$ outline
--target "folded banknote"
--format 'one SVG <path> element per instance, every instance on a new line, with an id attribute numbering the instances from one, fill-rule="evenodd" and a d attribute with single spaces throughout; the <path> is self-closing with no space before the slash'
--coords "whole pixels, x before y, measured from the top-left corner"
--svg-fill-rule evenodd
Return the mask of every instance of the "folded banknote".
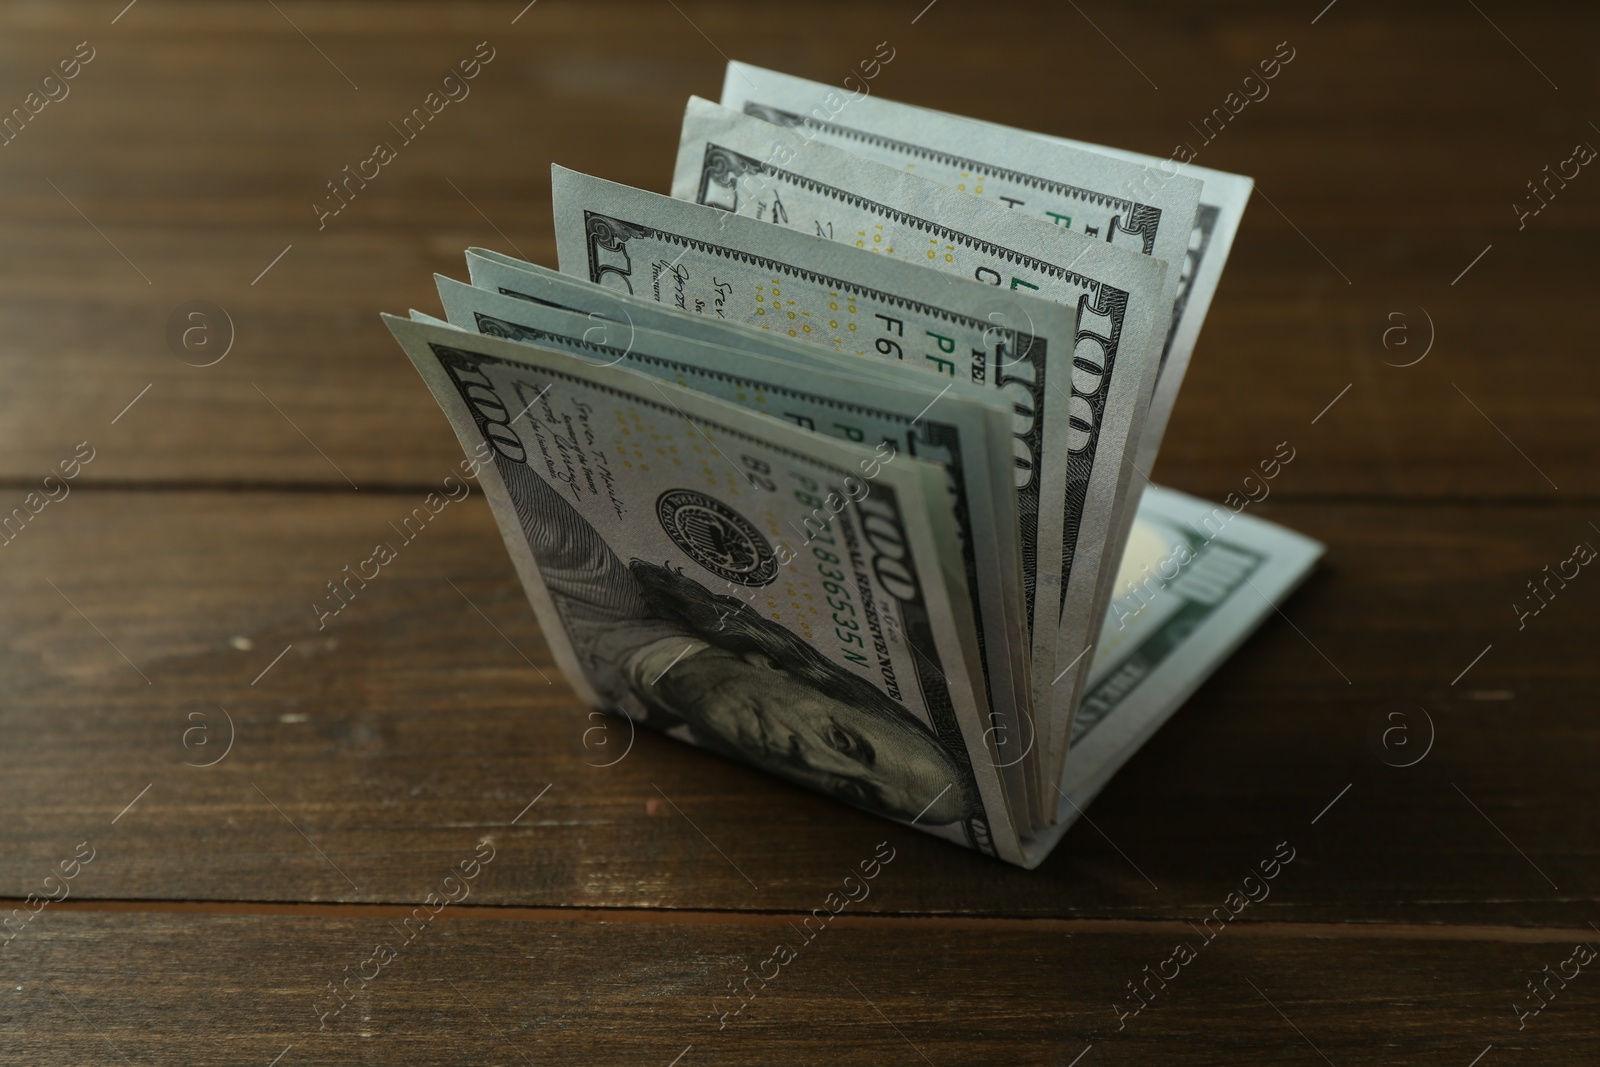
<path id="1" fill-rule="evenodd" d="M 468 282 L 436 277 L 443 314 L 385 318 L 469 454 L 487 457 L 478 477 L 555 660 L 583 702 L 877 814 L 1024 867 L 1038 865 L 1112 775 L 1311 570 L 1323 546 L 1268 522 L 1148 484 L 1148 471 L 1251 187 L 1247 179 L 967 120 L 732 63 L 721 102 L 688 101 L 668 197 L 554 166 L 552 181 L 557 270 L 481 248 L 467 252 Z"/>

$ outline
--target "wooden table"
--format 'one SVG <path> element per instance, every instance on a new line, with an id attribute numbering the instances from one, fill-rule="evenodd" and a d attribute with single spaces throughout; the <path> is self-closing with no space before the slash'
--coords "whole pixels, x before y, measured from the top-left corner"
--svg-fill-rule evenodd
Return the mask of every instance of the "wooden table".
<path id="1" fill-rule="evenodd" d="M 724 2 L 243 4 L 99 1 L 3 8 L 0 105 L 11 108 L 83 40 L 94 56 L 0 153 L 0 511 L 53 494 L 0 549 L 0 888 L 9 910 L 71 882 L 0 950 L 0 1061 L 19 1064 L 594 1063 L 1480 1064 L 1596 1062 L 1600 974 L 1551 979 L 1582 941 L 1600 944 L 1600 729 L 1594 718 L 1600 576 L 1582 571 L 1520 625 L 1512 605 L 1580 542 L 1600 543 L 1594 307 L 1600 176 L 1553 183 L 1538 214 L 1526 185 L 1600 137 L 1592 6 L 1479 3 L 1016 6 L 959 0 L 755 6 Z M 835 82 L 882 40 L 896 51 L 876 91 L 903 100 L 1163 155 L 1285 40 L 1296 58 L 1198 157 L 1259 181 L 1155 475 L 1163 484 L 1219 499 L 1285 439 L 1299 454 L 1259 513 L 1328 543 L 1325 565 L 1120 774 L 1042 869 L 1029 873 L 976 857 L 658 737 L 602 734 L 556 670 L 480 495 L 451 506 L 324 630 L 309 605 L 460 460 L 446 421 L 378 320 L 380 310 L 435 309 L 430 272 L 464 273 L 460 250 L 477 243 L 553 263 L 546 165 L 552 162 L 664 190 L 686 95 L 717 96 L 727 55 Z M 313 202 L 483 40 L 495 57 L 419 137 L 320 232 Z M 883 841 L 895 852 L 869 898 L 849 908 L 727 1025 L 728 990 Z M 1133 1016 L 1130 991 L 1282 841 L 1297 858 L 1254 904 Z M 1367 740 L 1370 721 L 1392 707 L 1427 710 L 1434 743 L 1414 767 L 1387 766 Z M 171 325 L 203 327 L 182 361 L 168 341 Z M 203 299 L 231 321 L 184 318 Z"/>

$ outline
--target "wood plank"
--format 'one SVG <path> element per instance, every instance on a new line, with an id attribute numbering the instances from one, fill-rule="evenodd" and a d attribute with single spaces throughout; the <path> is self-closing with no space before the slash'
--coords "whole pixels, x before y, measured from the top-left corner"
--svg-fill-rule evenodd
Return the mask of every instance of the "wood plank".
<path id="1" fill-rule="evenodd" d="M 503 855 L 473 898 L 491 904 L 756 910 L 806 908 L 879 840 L 901 850 L 892 884 L 867 907 L 895 912 L 1085 917 L 1196 917 L 1215 905 L 1281 840 L 1301 855 L 1258 916 L 1301 920 L 1583 924 L 1600 889 L 1600 795 L 1592 767 L 1597 735 L 1585 689 L 1598 625 L 1582 575 L 1520 633 L 1509 605 L 1528 581 L 1593 534 L 1586 509 L 1269 503 L 1261 514 L 1330 543 L 1328 562 L 1123 771 L 1040 872 L 1022 872 L 854 811 L 653 734 L 642 733 L 623 759 L 624 728 L 602 734 L 554 668 L 481 497 L 451 504 L 407 544 L 391 529 L 421 497 L 370 493 L 136 492 L 81 488 L 44 510 L 4 552 L 1 625 L 0 894 L 22 897 L 80 840 L 101 851 L 74 894 L 90 898 L 396 902 L 420 899 L 440 867 L 487 835 Z M 1427 759 L 1404 771 L 1385 765 L 1367 745 L 1368 721 L 1396 704 L 1425 707 L 1438 733 Z M 400 545 L 398 558 L 321 631 L 311 602 L 380 538 Z M 226 757 L 226 709 L 238 738 Z"/>
<path id="2" fill-rule="evenodd" d="M 1329 939 L 1293 929 L 1222 928 L 1209 943 L 1182 924 L 1148 924 L 1148 930 L 1031 930 L 1017 925 L 863 921 L 841 913 L 808 944 L 786 916 L 697 922 L 479 921 L 464 909 L 444 909 L 407 944 L 400 919 L 45 912 L 0 960 L 0 1027 L 9 1053 L 37 1064 L 100 1062 L 224 1064 L 381 1063 L 935 1063 L 1066 1064 L 1089 1049 L 1083 1064 L 1467 1064 L 1492 1046 L 1485 1064 L 1518 1055 L 1541 1062 L 1584 1062 L 1600 1032 L 1593 979 L 1550 980 L 1549 1005 L 1519 1028 L 1512 1002 L 1534 1006 L 1524 983 L 1565 962 L 1590 930 L 1540 930 L 1537 940 L 1397 936 L 1382 930 Z M 1169 975 L 1138 1015 L 1118 1016 L 1136 1003 L 1124 984 L 1145 979 L 1146 968 Z M 729 985 L 759 971 L 772 978 L 739 1015 Z M 358 974 L 340 1014 L 328 984 Z M 1166 962 L 1180 941 L 1194 956 L 1183 968 Z M 780 969 L 773 956 L 780 943 L 794 954 Z M 381 944 L 394 954 L 381 969 L 373 956 Z"/>
<path id="3" fill-rule="evenodd" d="M 0 177 L 0 376 L 0 479 L 33 480 L 85 440 L 105 446 L 83 477 L 100 482 L 415 485 L 440 478 L 459 454 L 441 415 L 377 319 L 379 311 L 433 306 L 430 272 L 462 273 L 460 249 L 481 242 L 553 263 L 546 171 L 551 160 L 649 188 L 665 187 L 683 97 L 717 94 L 723 52 L 835 82 L 882 39 L 897 48 L 878 90 L 905 100 L 1164 154 L 1283 39 L 1297 50 L 1266 99 L 1249 107 L 1200 153 L 1199 162 L 1254 174 L 1260 182 L 1156 473 L 1162 481 L 1220 498 L 1281 441 L 1305 442 L 1307 459 L 1276 490 L 1285 497 L 1388 495 L 1543 499 L 1600 492 L 1591 401 L 1600 385 L 1581 315 L 1599 270 L 1589 250 L 1600 210 L 1600 185 L 1577 180 L 1520 231 L 1509 203 L 1589 130 L 1580 92 L 1551 90 L 1592 77 L 1594 12 L 1549 4 L 1501 21 L 1516 47 L 1468 5 L 1434 5 L 1399 13 L 1339 5 L 1313 24 L 1258 2 L 1220 13 L 1157 6 L 1095 17 L 1110 39 L 1137 45 L 1120 55 L 1072 8 L 1007 15 L 941 4 L 911 26 L 899 4 L 823 5 L 820 37 L 724 3 L 610 5 L 602 34 L 587 7 L 536 6 L 513 26 L 504 5 L 293 5 L 283 8 L 330 59 L 326 63 L 284 16 L 256 5 L 142 4 L 110 26 L 92 4 L 9 11 L 0 92 L 13 101 L 94 25 L 95 61 L 8 147 Z M 311 201 L 482 39 L 498 50 L 471 89 L 320 233 Z M 223 362 L 199 370 L 167 351 L 168 316 L 193 299 L 213 300 L 230 314 L 237 340 Z M 1405 314 L 1412 348 L 1382 348 L 1391 313 Z M 1417 367 L 1393 368 L 1422 349 L 1424 309 L 1437 332 L 1437 349 Z M 1059 53 L 1074 49 L 1071 106 L 1063 104 Z M 1451 281 L 1489 244 L 1495 247 L 1458 285 Z M 1348 385 L 1352 390 L 1314 427 L 1310 421 Z M 967 76 L 994 62 L 1006 77 Z"/>

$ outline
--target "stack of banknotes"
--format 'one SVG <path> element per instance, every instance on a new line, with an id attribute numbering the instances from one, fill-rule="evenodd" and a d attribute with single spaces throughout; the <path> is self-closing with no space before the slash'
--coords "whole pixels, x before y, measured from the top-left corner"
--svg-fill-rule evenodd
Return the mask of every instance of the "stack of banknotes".
<path id="1" fill-rule="evenodd" d="M 553 167 L 558 272 L 479 248 L 466 253 L 470 284 L 437 278 L 445 317 L 385 318 L 468 450 L 553 654 L 572 686 L 593 706 L 1006 861 L 1035 866 L 1113 774 L 1314 565 L 1320 544 L 1246 514 L 1242 498 L 1217 506 L 1148 484 L 1149 471 L 1252 185 L 1244 177 L 977 122 L 733 63 L 719 104 L 690 99 L 669 197 Z"/>

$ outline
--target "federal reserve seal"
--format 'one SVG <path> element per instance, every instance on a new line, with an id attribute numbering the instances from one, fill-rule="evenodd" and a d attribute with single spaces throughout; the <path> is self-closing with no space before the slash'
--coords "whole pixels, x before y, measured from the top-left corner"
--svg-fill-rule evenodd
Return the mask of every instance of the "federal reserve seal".
<path id="1" fill-rule="evenodd" d="M 765 586 L 776 578 L 778 567 L 776 556 L 769 542 L 751 522 L 721 502 L 703 493 L 689 489 L 674 489 L 663 493 L 658 499 L 656 507 L 658 520 L 674 543 L 705 569 L 730 582 L 747 586 Z"/>

